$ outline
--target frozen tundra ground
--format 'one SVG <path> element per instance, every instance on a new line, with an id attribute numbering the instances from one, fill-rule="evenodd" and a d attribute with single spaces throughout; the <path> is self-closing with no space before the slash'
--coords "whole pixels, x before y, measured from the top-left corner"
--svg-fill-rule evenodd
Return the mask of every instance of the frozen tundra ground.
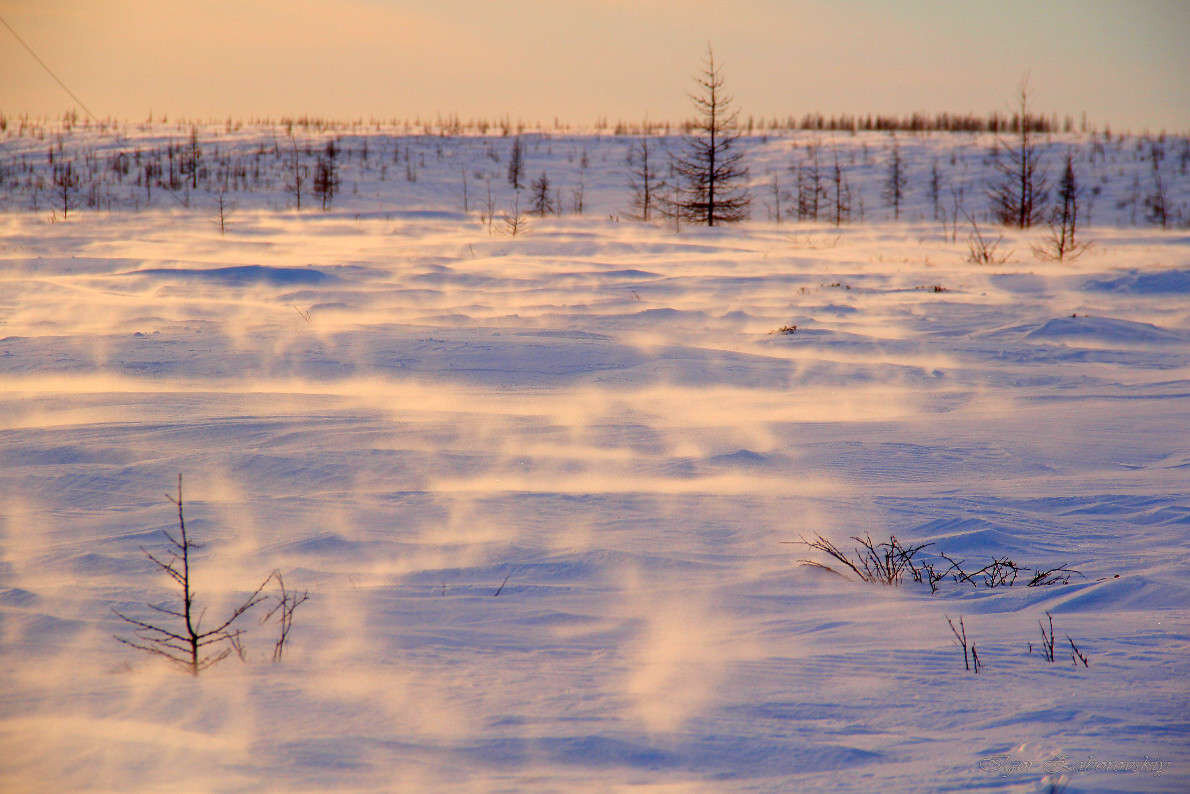
<path id="1" fill-rule="evenodd" d="M 1037 791 L 1184 791 L 1190 780 L 1190 235 L 1112 221 L 1085 230 L 1095 246 L 1075 262 L 1043 262 L 1029 252 L 1041 232 L 1006 233 L 1002 264 L 968 264 L 965 232 L 922 220 L 885 224 L 870 193 L 867 222 L 835 227 L 761 220 L 714 231 L 617 219 L 609 170 L 587 214 L 535 220 L 514 238 L 451 205 L 456 187 L 439 182 L 440 202 L 343 196 L 343 209 L 299 212 L 244 202 L 220 235 L 209 206 L 74 212 L 66 220 L 26 208 L 0 215 L 0 789 L 7 791 Z M 244 651 L 194 679 L 113 640 L 124 628 L 112 608 L 146 619 L 175 592 L 141 551 L 159 552 L 178 515 L 165 496 L 183 472 L 198 598 L 213 620 L 275 568 L 311 599 L 298 609 L 282 663 L 270 662 L 276 625 L 246 614 Z M 973 562 L 1008 556 L 1021 566 L 1077 568 L 1068 585 L 996 587 L 864 584 L 800 562 L 836 563 L 795 541 L 821 534 L 850 549 L 867 532 Z M 969 673 L 945 619 L 961 617 L 985 667 Z M 1055 663 L 1041 657 L 1038 622 L 1049 611 L 1058 637 Z M 1089 659 L 1073 664 L 1067 634 Z"/>

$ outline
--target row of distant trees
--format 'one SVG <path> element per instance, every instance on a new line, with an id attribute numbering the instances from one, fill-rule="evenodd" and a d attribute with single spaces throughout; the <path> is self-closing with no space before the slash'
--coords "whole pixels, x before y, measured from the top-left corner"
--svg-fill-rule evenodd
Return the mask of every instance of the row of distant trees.
<path id="1" fill-rule="evenodd" d="M 470 135 L 511 137 L 532 132 L 573 134 L 578 133 L 610 134 L 617 137 L 660 136 L 689 133 L 697 127 L 697 121 L 615 120 L 600 116 L 590 124 L 571 124 L 555 118 L 551 124 L 509 118 L 463 118 L 454 113 L 429 119 L 361 119 L 347 120 L 308 116 L 239 120 L 228 117 L 222 125 L 228 134 L 250 128 L 271 129 L 284 128 L 286 136 L 297 133 L 308 135 L 380 133 L 448 137 Z M 1021 116 L 994 111 L 985 114 L 940 112 L 931 114 L 919 111 L 909 114 L 837 114 L 807 113 L 800 116 L 748 116 L 740 121 L 741 130 L 748 136 L 797 131 L 864 132 L 954 132 L 1012 134 L 1020 130 Z M 1100 126 L 1090 123 L 1084 113 L 1077 121 L 1073 116 L 1039 115 L 1032 115 L 1028 121 L 1036 133 L 1100 133 Z M 125 134 L 131 123 L 112 118 L 93 122 L 72 109 L 55 121 L 66 132 L 76 128 L 104 133 Z M 19 137 L 45 136 L 47 123 L 54 121 L 22 115 L 11 117 L 0 112 L 0 134 L 10 131 Z M 183 131 L 214 122 L 150 116 L 130 126 L 146 131 L 160 125 L 172 125 Z M 1101 129 L 1110 134 L 1110 124 Z"/>
<path id="2" fill-rule="evenodd" d="M 697 114 L 685 152 L 673 155 L 669 169 L 675 181 L 667 183 L 655 166 L 657 159 L 645 137 L 639 140 L 630 181 L 635 218 L 649 221 L 655 212 L 683 221 L 711 226 L 746 219 L 750 202 L 748 186 L 749 176 L 737 144 L 741 134 L 731 96 L 725 93 L 722 73 L 709 46 L 706 61 L 696 80 L 698 89 L 691 97 Z M 1055 203 L 1050 205 L 1048 175 L 1042 165 L 1037 136 L 1052 129 L 1045 119 L 1031 112 L 1027 78 L 1021 82 L 1011 123 L 994 129 L 1013 131 L 1014 138 L 997 142 L 994 178 L 988 188 L 992 217 L 1002 225 L 1025 229 L 1048 221 L 1056 230 L 1059 252 L 1066 248 L 1067 237 L 1073 242 L 1082 193 L 1073 166 L 1072 154 L 1067 153 Z M 833 167 L 822 169 L 816 148 L 811 166 L 797 173 L 797 216 L 819 218 L 820 208 L 838 225 L 850 219 L 852 209 L 851 192 L 835 151 Z M 1169 201 L 1159 165 L 1161 153 L 1156 145 L 1150 147 L 1154 190 L 1144 199 L 1148 220 L 1165 228 L 1171 223 Z M 898 221 L 907 185 L 906 169 L 894 137 L 882 194 Z M 936 164 L 931 172 L 931 194 L 937 216 L 940 210 L 939 179 Z M 776 220 L 780 222 L 782 193 L 774 178 L 773 209 Z"/>
<path id="3" fill-rule="evenodd" d="M 921 161 L 904 157 L 898 136 L 890 135 L 882 156 L 874 160 L 868 144 L 844 148 L 812 139 L 795 145 L 789 168 L 771 172 L 767 184 L 750 178 L 739 155 L 738 138 L 725 118 L 721 77 L 699 81 L 708 85 L 704 135 L 673 139 L 637 138 L 627 148 L 628 217 L 642 220 L 671 219 L 676 223 L 723 223 L 744 218 L 758 202 L 776 223 L 792 220 L 841 224 L 865 219 L 864 195 L 853 187 L 857 163 L 870 201 L 873 182 L 892 219 L 899 219 L 909 196 L 926 187 L 935 220 L 951 225 L 967 217 L 971 199 L 987 192 L 991 220 L 1024 228 L 1043 222 L 1064 200 L 1042 161 L 1047 142 L 1028 127 L 1010 139 L 997 138 L 983 158 L 992 176 L 974 195 L 968 181 L 950 182 L 936 157 L 923 175 Z M 361 138 L 349 145 L 335 136 L 316 145 L 296 139 L 254 143 L 248 152 L 201 143 L 193 130 L 187 141 L 149 150 L 116 150 L 102 159 L 93 151 L 69 152 L 60 143 L 45 154 L 51 168 L 38 174 L 27 159 L 0 161 L 0 195 L 29 191 L 36 209 L 40 192 L 66 217 L 78 206 L 113 209 L 115 180 L 141 186 L 141 200 L 146 207 L 155 194 L 181 206 L 191 206 L 192 192 L 215 194 L 220 223 L 239 193 L 282 189 L 297 210 L 310 205 L 330 209 L 342 189 L 344 164 L 367 173 L 383 173 L 403 160 L 405 180 L 413 183 L 436 147 L 443 161 L 442 143 Z M 1173 168 L 1166 166 L 1167 142 L 1139 138 L 1129 159 L 1149 166 L 1133 172 L 1131 189 L 1117 198 L 1116 209 L 1132 206 L 1132 222 L 1142 219 L 1160 226 L 1176 225 L 1187 218 L 1186 208 L 1169 197 L 1178 175 L 1190 172 L 1190 139 L 1183 140 Z M 530 194 L 519 205 L 535 214 L 583 213 L 585 206 L 584 176 L 589 165 L 585 147 L 566 156 L 578 166 L 578 179 L 565 186 L 532 167 L 527 144 L 518 135 L 503 159 L 487 141 L 481 144 L 493 162 L 504 160 L 510 187 Z M 1115 162 L 1120 149 L 1109 150 L 1105 141 L 1091 140 L 1080 156 L 1098 177 L 1084 190 L 1069 148 L 1065 163 L 1049 164 L 1050 172 L 1064 180 L 1066 192 L 1086 201 L 1088 216 L 1108 177 L 1106 162 Z M 493 204 L 491 173 L 474 163 L 460 163 L 464 212 L 483 207 L 482 184 L 487 179 L 488 206 Z M 535 140 L 534 149 L 550 140 Z"/>
<path id="4" fill-rule="evenodd" d="M 662 217 L 678 222 L 712 226 L 745 219 L 758 198 L 778 223 L 787 218 L 843 224 L 864 217 L 863 197 L 854 191 L 838 148 L 811 141 L 804 145 L 804 156 L 792 165 L 792 183 L 781 184 L 780 172 L 772 175 L 771 185 L 762 188 L 751 178 L 742 156 L 741 139 L 746 133 L 710 47 L 692 97 L 696 117 L 676 147 L 673 140 L 643 135 L 631 143 L 628 163 L 629 215 L 646 222 Z M 149 205 L 154 188 L 163 188 L 172 201 L 188 206 L 190 190 L 217 193 L 221 227 L 227 197 L 238 191 L 282 188 L 298 210 L 311 200 L 329 210 L 342 189 L 341 160 L 355 157 L 364 171 L 378 168 L 381 179 L 404 158 L 405 179 L 414 183 L 429 151 L 443 160 L 443 139 L 414 142 L 371 143 L 383 156 L 369 156 L 369 136 L 345 148 L 335 136 L 317 145 L 299 141 L 291 124 L 285 138 L 257 142 L 250 152 L 201 145 L 197 127 L 190 127 L 188 139 L 156 149 L 113 152 L 106 163 L 88 151 L 77 164 L 67 157 L 61 139 L 46 152 L 52 172 L 49 186 L 64 216 L 78 204 L 83 185 L 87 186 L 86 206 L 103 206 L 96 187 L 107 177 L 142 185 L 144 205 Z M 993 220 L 1024 229 L 1047 220 L 1058 207 L 1084 195 L 1070 156 L 1058 185 L 1052 185 L 1043 165 L 1041 141 L 1051 127 L 1030 109 L 1027 84 L 1021 84 L 1017 106 L 1002 129 L 1013 131 L 997 137 L 990 159 L 995 167 L 987 188 Z M 507 159 L 507 176 L 520 208 L 520 190 L 530 189 L 526 210 L 540 215 L 583 210 L 586 155 L 583 151 L 579 182 L 564 196 L 544 170 L 535 179 L 527 176 L 526 151 L 520 135 L 513 137 Z M 1187 215 L 1181 207 L 1171 207 L 1161 165 L 1164 141 L 1146 141 L 1153 189 L 1135 199 L 1149 221 L 1165 227 Z M 899 219 L 911 183 L 897 136 L 891 135 L 879 193 L 894 219 Z M 930 169 L 928 186 L 935 219 L 955 224 L 967 208 L 960 194 L 947 207 L 937 160 Z M 25 181 L 34 199 L 47 187 L 25 159 L 0 163 L 0 191 Z M 464 212 L 475 203 L 465 164 L 461 167 Z M 1190 141 L 1183 141 L 1181 173 L 1186 174 Z M 850 150 L 852 165 L 859 150 L 868 165 L 868 144 Z M 470 166 L 472 180 L 490 180 L 493 176 Z M 1102 154 L 1104 144 L 1092 140 L 1091 163 Z M 484 141 L 489 159 L 500 162 L 490 139 Z M 489 181 L 486 218 L 493 215 L 491 185 Z M 415 145 L 422 151 L 411 158 Z"/>

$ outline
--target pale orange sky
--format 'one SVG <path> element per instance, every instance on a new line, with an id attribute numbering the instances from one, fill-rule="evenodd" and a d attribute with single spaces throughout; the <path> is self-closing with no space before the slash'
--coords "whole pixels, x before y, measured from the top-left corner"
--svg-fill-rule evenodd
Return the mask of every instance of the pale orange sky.
<path id="1" fill-rule="evenodd" d="M 568 0 L 437 0 L 431 3 L 382 0 L 0 0 L 0 13 L 97 115 L 139 119 L 152 113 L 204 117 L 312 114 L 340 117 L 431 117 L 438 113 L 588 123 L 597 117 L 675 119 L 690 115 L 686 94 L 709 39 L 713 44 L 743 114 L 955 112 L 1009 110 L 1017 81 L 1028 70 L 1036 109 L 1134 128 L 1190 130 L 1190 3 L 1181 0 L 1081 1 L 856 0 L 830 3 L 799 0 Z M 0 28 L 0 113 L 57 115 L 74 104 L 7 31 Z"/>

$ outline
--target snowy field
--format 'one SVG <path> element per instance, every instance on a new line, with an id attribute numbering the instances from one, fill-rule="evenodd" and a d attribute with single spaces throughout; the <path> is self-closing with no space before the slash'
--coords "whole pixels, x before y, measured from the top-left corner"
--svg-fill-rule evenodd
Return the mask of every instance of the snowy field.
<path id="1" fill-rule="evenodd" d="M 933 162 L 944 165 L 946 200 L 984 214 L 988 137 L 898 137 L 913 180 L 899 224 L 879 198 L 888 136 L 841 137 L 864 223 L 777 223 L 765 191 L 802 154 L 807 137 L 753 140 L 754 221 L 714 230 L 627 221 L 626 139 L 534 138 L 526 147 L 528 178 L 548 168 L 567 204 L 581 183 L 585 213 L 532 219 L 518 236 L 505 233 L 507 138 L 373 140 L 371 166 L 344 154 L 343 190 L 330 211 L 290 209 L 281 174 L 239 195 L 221 235 L 208 190 L 177 201 L 158 188 L 141 208 L 142 185 L 106 182 L 107 207 L 51 214 L 52 200 L 12 181 L 22 157 L 45 159 L 46 141 L 10 136 L 0 146 L 9 181 L 0 222 L 0 791 L 1049 791 L 1186 791 L 1190 777 L 1190 233 L 1141 225 L 1151 166 L 1139 141 L 1075 142 L 1085 184 L 1103 186 L 1084 234 L 1095 245 L 1075 262 L 1042 262 L 1031 251 L 1043 232 L 1006 232 L 999 265 L 967 263 L 967 229 L 936 221 L 926 184 Z M 259 606 L 244 618 L 244 652 L 193 678 L 112 639 L 126 629 L 112 609 L 147 619 L 176 592 L 141 551 L 161 552 L 178 514 L 165 497 L 184 473 L 187 527 L 204 546 L 193 561 L 199 604 L 218 616 L 275 569 L 311 599 L 297 610 L 283 662 L 269 661 L 276 629 Z M 800 563 L 839 564 L 795 541 L 821 534 L 850 550 L 864 534 L 929 545 L 975 569 L 1000 556 L 1030 568 L 1077 568 L 1067 585 L 987 587 L 952 581 L 885 588 Z M 984 667 L 969 673 L 945 619 L 961 617 Z M 1190 200 L 1173 143 L 1163 164 L 1173 206 Z M 1050 612 L 1057 637 L 1055 662 L 1043 659 L 1038 622 Z M 62 151 L 139 145 L 76 134 Z M 480 216 L 490 182 L 498 214 L 490 226 Z M 1052 178 L 1068 140 L 1047 142 Z M 247 158 L 265 144 L 244 133 L 236 144 Z M 1073 662 L 1067 634 L 1089 660 Z"/>

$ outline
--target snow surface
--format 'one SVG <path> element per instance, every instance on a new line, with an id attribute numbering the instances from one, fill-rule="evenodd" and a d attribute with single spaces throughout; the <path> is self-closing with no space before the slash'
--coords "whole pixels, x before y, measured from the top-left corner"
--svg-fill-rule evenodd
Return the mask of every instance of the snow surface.
<path id="1" fill-rule="evenodd" d="M 0 214 L 0 789 L 7 791 L 1032 791 L 1067 782 L 1069 791 L 1184 791 L 1190 784 L 1190 433 L 1190 249 L 1185 232 L 1102 225 L 1085 231 L 1096 245 L 1074 263 L 1041 262 L 1028 253 L 1042 232 L 1006 233 L 1003 265 L 966 264 L 965 236 L 923 221 L 843 225 L 753 223 L 712 230 L 621 221 L 624 141 L 593 138 L 555 142 L 559 151 L 589 151 L 589 213 L 536 220 L 515 239 L 459 210 L 455 166 L 422 177 L 413 196 L 375 181 L 328 212 L 283 210 L 283 193 L 243 201 L 220 235 L 207 196 L 189 209 L 72 213 L 66 223 L 43 210 Z M 205 545 L 194 565 L 200 602 L 215 616 L 276 568 L 312 598 L 298 610 L 283 664 L 268 662 L 275 626 L 247 617 L 246 663 L 231 659 L 194 680 L 111 639 L 122 628 L 111 607 L 148 617 L 172 592 L 140 550 L 158 551 L 177 516 L 164 498 L 183 471 L 189 528 Z M 830 562 L 791 542 L 818 532 L 840 542 L 870 531 L 974 560 L 1004 554 L 1029 567 L 1069 564 L 1083 573 L 1064 586 L 978 589 L 950 582 L 889 588 L 850 581 L 798 561 Z M 986 667 L 978 676 L 965 671 L 945 619 L 962 617 Z M 1040 658 L 1038 621 L 1049 610 L 1059 638 L 1057 663 Z M 905 145 L 921 171 L 946 138 Z M 1071 666 L 1066 634 L 1089 655 L 1089 668 Z"/>

